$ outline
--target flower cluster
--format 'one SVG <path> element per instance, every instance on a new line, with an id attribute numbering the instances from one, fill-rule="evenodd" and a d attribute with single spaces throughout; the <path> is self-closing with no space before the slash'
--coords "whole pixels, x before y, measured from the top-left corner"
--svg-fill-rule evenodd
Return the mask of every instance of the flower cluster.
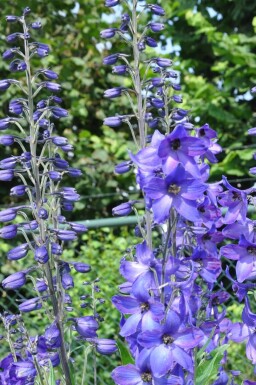
<path id="1" fill-rule="evenodd" d="M 256 365 L 255 324 L 256 316 L 250 308 L 250 298 L 256 284 L 252 282 L 256 277 L 256 263 L 255 222 L 247 217 L 248 203 L 255 189 L 241 190 L 232 186 L 225 177 L 219 182 L 209 183 L 210 163 L 218 162 L 216 156 L 221 151 L 216 132 L 207 124 L 197 128 L 190 122 L 190 111 L 179 107 L 182 100 L 180 93 L 179 73 L 171 69 L 172 61 L 168 58 L 146 57 L 146 47 L 157 47 L 157 42 L 150 34 L 162 31 L 164 25 L 156 20 L 156 16 L 163 16 L 166 12 L 158 5 L 141 3 L 135 0 L 122 2 L 128 11 L 122 15 L 120 28 L 110 28 L 102 32 L 102 37 L 108 39 L 116 36 L 126 41 L 133 54 L 114 53 L 104 59 L 104 65 L 113 65 L 113 73 L 120 75 L 130 75 L 132 86 L 128 88 L 121 85 L 105 91 L 104 97 L 111 99 L 123 96 L 130 102 L 132 113 L 128 115 L 118 115 L 106 118 L 103 123 L 114 128 L 126 123 L 131 131 L 138 153 L 129 152 L 130 160 L 117 165 L 116 172 L 120 174 L 136 169 L 136 179 L 145 203 L 145 215 L 136 228 L 136 235 L 142 238 L 135 250 L 131 249 L 121 261 L 120 273 L 126 281 L 120 288 L 121 293 L 113 297 L 113 303 L 122 315 L 120 335 L 125 338 L 135 362 L 116 368 L 112 375 L 116 384 L 156 385 L 205 383 L 228 384 L 230 375 L 232 384 L 239 373 L 232 371 L 228 373 L 225 366 L 228 359 L 228 341 L 247 341 L 246 356 Z M 226 309 L 230 295 L 221 282 L 222 257 L 226 257 L 224 265 L 228 265 L 228 260 L 236 261 L 236 274 L 231 274 L 227 267 L 226 274 L 233 284 L 233 289 L 239 301 L 245 301 L 242 323 L 233 323 L 228 319 Z M 113 208 L 114 215 L 126 215 L 130 213 L 138 201 L 130 201 Z M 142 17 L 146 18 L 146 11 L 151 15 L 153 20 L 140 30 Z M 214 374 L 209 368 L 210 358 L 216 360 L 218 356 L 218 369 Z M 106 7 L 117 6 L 122 1 L 106 1 Z M 238 244 L 225 244 L 228 239 L 237 240 Z M 251 383 L 247 379 L 244 384 Z"/>
<path id="2" fill-rule="evenodd" d="M 11 60 L 9 68 L 12 73 L 23 72 L 26 80 L 5 79 L 0 81 L 0 90 L 4 91 L 11 87 L 17 87 L 17 97 L 9 102 L 10 116 L 0 119 L 0 130 L 5 132 L 0 138 L 1 146 L 15 147 L 15 152 L 22 154 L 9 157 L 0 161 L 0 181 L 7 182 L 18 180 L 10 191 L 13 204 L 8 208 L 0 212 L 0 220 L 3 224 L 0 230 L 0 237 L 8 240 L 23 239 L 22 243 L 8 251 L 7 258 L 13 262 L 24 258 L 29 264 L 27 268 L 9 275 L 2 282 L 2 287 L 6 290 L 18 290 L 30 281 L 37 295 L 20 303 L 19 310 L 21 314 L 43 309 L 46 313 L 50 323 L 43 335 L 29 336 L 20 315 L 2 314 L 2 320 L 6 331 L 5 337 L 9 344 L 11 353 L 0 361 L 1 370 L 0 379 L 1 384 L 34 384 L 36 377 L 43 384 L 50 366 L 60 366 L 66 385 L 72 385 L 67 348 L 70 348 L 66 342 L 64 325 L 69 322 L 78 333 L 81 339 L 88 342 L 93 349 L 103 354 L 109 354 L 117 349 L 113 340 L 99 339 L 97 334 L 100 318 L 95 309 L 98 299 L 94 298 L 86 300 L 87 294 L 81 297 L 81 308 L 93 308 L 93 314 L 81 317 L 69 317 L 73 309 L 71 296 L 67 292 L 75 286 L 72 271 L 85 274 L 91 270 L 87 263 L 75 261 L 64 261 L 63 254 L 66 242 L 75 240 L 79 234 L 87 230 L 84 225 L 68 221 L 63 213 L 72 211 L 75 203 L 81 198 L 74 187 L 62 187 L 61 183 L 65 176 L 76 178 L 82 175 L 81 170 L 71 167 L 62 155 L 69 152 L 74 148 L 66 138 L 57 134 L 54 121 L 67 116 L 67 110 L 61 107 L 62 100 L 57 94 L 61 89 L 61 85 L 54 81 L 58 78 L 57 73 L 48 68 L 33 70 L 31 64 L 34 57 L 43 58 L 49 54 L 50 48 L 46 44 L 31 40 L 32 32 L 41 28 L 41 22 L 28 22 L 30 10 L 27 6 L 21 16 L 6 16 L 7 23 L 17 24 L 21 31 L 7 35 L 7 42 L 16 46 L 6 50 L 3 54 L 3 60 Z M 93 281 L 92 286 L 95 291 L 98 286 Z M 20 199 L 27 199 L 22 205 Z"/>

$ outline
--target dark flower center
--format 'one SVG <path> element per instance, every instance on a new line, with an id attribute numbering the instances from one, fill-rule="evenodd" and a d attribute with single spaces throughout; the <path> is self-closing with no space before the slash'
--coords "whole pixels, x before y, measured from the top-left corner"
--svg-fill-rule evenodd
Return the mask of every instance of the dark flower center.
<path id="1" fill-rule="evenodd" d="M 165 335 L 167 334 L 163 335 L 162 339 L 164 343 L 164 344 L 168 345 L 174 342 L 174 338 L 169 335 Z"/>
<path id="2" fill-rule="evenodd" d="M 176 140 L 172 141 L 171 146 L 173 150 L 178 150 L 180 147 L 180 140 L 178 139 L 174 139 Z"/>
<path id="3" fill-rule="evenodd" d="M 200 129 L 199 132 L 200 137 L 201 136 L 205 136 L 206 134 L 204 129 Z"/>
<path id="4" fill-rule="evenodd" d="M 140 305 L 141 311 L 142 313 L 148 311 L 150 307 L 148 303 L 143 303 Z"/>
<path id="5" fill-rule="evenodd" d="M 206 211 L 204 207 L 199 207 L 198 210 L 199 212 L 204 213 L 206 212 L 204 211 Z"/>
<path id="6" fill-rule="evenodd" d="M 175 184 L 171 184 L 168 189 L 168 193 L 170 193 L 176 195 L 180 192 L 181 188 L 181 187 Z"/>
<path id="7" fill-rule="evenodd" d="M 141 376 L 142 381 L 144 382 L 148 382 L 152 381 L 152 377 L 151 373 L 143 373 Z"/>
<path id="8" fill-rule="evenodd" d="M 232 195 L 233 195 L 232 198 L 233 201 L 241 201 L 241 196 L 238 192 L 234 192 L 233 190 Z"/>
<path id="9" fill-rule="evenodd" d="M 248 254 L 253 255 L 255 255 L 256 257 L 256 247 L 250 246 L 246 248 L 248 249 L 247 250 Z"/>

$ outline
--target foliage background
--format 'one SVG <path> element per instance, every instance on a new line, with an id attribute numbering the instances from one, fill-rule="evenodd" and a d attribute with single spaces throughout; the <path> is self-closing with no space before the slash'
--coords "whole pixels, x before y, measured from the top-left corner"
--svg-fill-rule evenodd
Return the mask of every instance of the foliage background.
<path id="1" fill-rule="evenodd" d="M 37 39 L 51 46 L 51 54 L 44 60 L 44 64 L 59 73 L 59 81 L 63 86 L 62 96 L 64 101 L 63 107 L 69 109 L 69 118 L 57 123 L 57 129 L 60 134 L 66 135 L 75 146 L 74 154 L 70 154 L 70 163 L 84 170 L 84 177 L 76 186 L 83 199 L 77 205 L 72 219 L 91 219 L 111 216 L 111 208 L 136 192 L 133 175 L 113 176 L 113 166 L 127 157 L 127 142 L 129 148 L 133 148 L 126 126 L 114 130 L 101 125 L 104 117 L 127 112 L 126 101 L 121 98 L 117 103 L 102 98 L 104 90 L 118 84 L 122 80 L 111 75 L 111 68 L 102 65 L 102 58 L 113 51 L 118 51 L 118 41 L 114 39 L 111 43 L 104 41 L 100 38 L 100 31 L 109 27 L 110 21 L 115 19 L 111 9 L 105 8 L 103 0 L 56 0 L 52 1 L 38 0 L 13 0 L 1 3 L 1 21 L 0 25 L 1 53 L 6 50 L 5 36 L 13 30 L 13 26 L 6 25 L 3 18 L 8 14 L 20 15 L 24 6 L 29 6 L 37 19 L 38 15 L 43 23 L 43 30 L 38 35 Z M 248 174 L 248 169 L 254 165 L 252 158 L 254 151 L 253 139 L 246 135 L 247 129 L 255 126 L 255 108 L 249 90 L 255 84 L 256 62 L 256 16 L 256 2 L 248 0 L 215 0 L 214 2 L 205 0 L 174 0 L 162 2 L 166 12 L 166 27 L 160 37 L 161 45 L 158 52 L 174 60 L 174 69 L 180 71 L 184 106 L 191 110 L 192 121 L 199 126 L 207 122 L 219 133 L 220 143 L 225 150 L 219 157 L 220 162 L 212 168 L 212 180 L 219 180 L 222 174 L 226 174 L 235 186 L 246 188 L 254 183 L 254 178 Z M 76 250 L 81 252 L 79 257 L 92 264 L 95 274 L 103 277 L 101 284 L 102 292 L 109 298 L 115 293 L 119 280 L 118 267 L 122 252 L 132 244 L 132 230 L 125 228 L 120 229 L 89 232 Z M 103 332 L 111 336 L 117 333 L 117 314 L 112 310 L 106 312 L 107 321 L 103 324 Z M 0 119 L 8 114 L 8 101 L 16 96 L 12 86 L 7 92 L 0 95 Z M 2 207 L 13 203 L 8 194 L 12 183 L 6 183 L 0 189 L 0 203 Z M 6 264 L 5 254 L 7 247 L 2 245 L 0 257 L 3 275 L 15 270 L 15 264 Z M 0 80 L 9 77 L 8 64 L 0 60 Z M 11 149 L 6 149 L 6 155 L 11 153 Z"/>

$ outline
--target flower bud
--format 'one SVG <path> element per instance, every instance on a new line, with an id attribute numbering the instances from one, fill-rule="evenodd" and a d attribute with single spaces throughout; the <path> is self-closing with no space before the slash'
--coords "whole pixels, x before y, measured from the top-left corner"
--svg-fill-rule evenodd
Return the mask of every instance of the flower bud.
<path id="1" fill-rule="evenodd" d="M 14 58 L 16 51 L 16 49 L 14 48 L 10 49 L 9 49 L 5 51 L 2 55 L 2 57 L 4 60 L 8 60 Z"/>
<path id="2" fill-rule="evenodd" d="M 67 173 L 68 171 L 69 176 L 74 177 L 78 177 L 82 176 L 82 171 L 80 169 L 72 168 L 68 168 Z"/>
<path id="3" fill-rule="evenodd" d="M 105 0 L 105 6 L 109 7 L 113 7 L 119 4 L 120 2 L 120 0 Z"/>
<path id="4" fill-rule="evenodd" d="M 46 119 L 41 119 L 38 121 L 39 127 L 44 128 L 48 128 L 50 125 L 50 121 Z"/>
<path id="5" fill-rule="evenodd" d="M 38 297 L 36 297 L 25 301 L 21 304 L 20 303 L 19 307 L 18 307 L 21 312 L 28 312 L 40 309 L 42 306 L 41 299 Z"/>
<path id="6" fill-rule="evenodd" d="M 45 281 L 42 279 L 37 278 L 36 283 L 36 290 L 41 293 L 42 292 L 47 291 L 48 287 Z"/>
<path id="7" fill-rule="evenodd" d="M 158 108 L 163 108 L 164 106 L 164 101 L 161 99 L 156 98 L 152 97 L 150 100 L 150 104 L 154 107 L 160 109 Z"/>
<path id="8" fill-rule="evenodd" d="M 156 43 L 158 42 L 154 41 L 156 40 L 150 37 L 145 37 L 145 41 L 146 45 L 150 46 L 148 47 L 153 47 L 153 48 L 157 47 L 158 44 Z"/>
<path id="9" fill-rule="evenodd" d="M 156 15 L 163 16 L 165 15 L 165 12 L 163 8 L 158 5 L 155 5 L 149 4 L 146 6 L 150 9 L 152 13 Z"/>
<path id="10" fill-rule="evenodd" d="M 128 65 L 116 65 L 118 66 L 114 66 L 112 69 L 112 72 L 116 74 L 117 75 L 125 75 L 128 71 L 129 68 Z"/>
<path id="11" fill-rule="evenodd" d="M 56 171 L 49 171 L 48 174 L 50 179 L 54 181 L 60 181 L 62 178 L 62 174 L 60 172 Z"/>
<path id="12" fill-rule="evenodd" d="M 96 321 L 94 317 L 90 316 L 84 316 L 86 317 L 82 317 L 73 319 L 75 323 L 75 328 L 76 330 L 82 337 L 87 338 L 92 338 L 97 336 L 97 334 L 96 332 L 99 326 L 97 321 Z"/>
<path id="13" fill-rule="evenodd" d="M 170 59 L 162 58 L 156 58 L 155 60 L 157 65 L 160 67 L 164 68 L 172 65 L 172 61 Z"/>
<path id="14" fill-rule="evenodd" d="M 111 98 L 115 98 L 121 96 L 122 92 L 126 89 L 123 87 L 117 87 L 109 89 L 104 92 L 104 97 Z"/>
<path id="15" fill-rule="evenodd" d="M 6 21 L 9 22 L 16 22 L 18 19 L 18 17 L 13 15 L 7 15 L 6 17 Z"/>
<path id="16" fill-rule="evenodd" d="M 132 211 L 133 204 L 137 201 L 129 201 L 124 203 L 123 203 L 117 206 L 112 209 L 112 215 L 119 216 L 124 216 L 129 215 Z"/>
<path id="17" fill-rule="evenodd" d="M 68 115 L 68 111 L 60 107 L 52 107 L 51 110 L 53 117 L 58 118 L 67 117 Z"/>
<path id="18" fill-rule="evenodd" d="M 11 188 L 10 193 L 11 196 L 21 196 L 25 195 L 27 187 L 28 186 L 22 185 L 18 185 Z M 0 173 L 1 175 L 1 170 Z M 1 176 L 0 179 L 1 181 Z"/>
<path id="19" fill-rule="evenodd" d="M 33 220 L 29 222 L 23 224 L 23 228 L 27 231 L 33 231 L 37 229 L 38 227 L 38 222 L 35 220 Z"/>
<path id="20" fill-rule="evenodd" d="M 87 264 L 80 262 L 76 262 L 72 264 L 73 266 L 76 271 L 82 273 L 86 273 L 90 271 L 91 270 L 91 266 Z"/>
<path id="21" fill-rule="evenodd" d="M 69 165 L 67 161 L 58 157 L 55 157 L 53 161 L 53 163 L 56 168 L 63 169 L 63 170 L 67 169 Z"/>
<path id="22" fill-rule="evenodd" d="M 23 258 L 27 255 L 29 248 L 28 244 L 26 243 L 24 244 L 22 244 L 8 251 L 7 256 L 8 259 L 11 260 L 18 260 Z"/>
<path id="23" fill-rule="evenodd" d="M 104 58 L 103 63 L 103 64 L 107 65 L 111 65 L 116 63 L 119 57 L 119 55 L 117 54 L 112 54 Z"/>
<path id="24" fill-rule="evenodd" d="M 17 234 L 17 230 L 18 226 L 16 225 L 7 225 L 0 229 L 0 237 L 4 239 L 13 239 Z"/>
<path id="25" fill-rule="evenodd" d="M 116 32 L 119 29 L 115 28 L 108 28 L 110 29 L 106 29 L 100 32 L 100 36 L 103 38 L 107 38 L 105 39 L 111 38 L 115 36 Z"/>
<path id="26" fill-rule="evenodd" d="M 86 226 L 80 223 L 78 223 L 68 222 L 69 226 L 70 224 L 71 229 L 75 231 L 77 233 L 82 233 L 86 231 L 87 231 L 87 230 Z"/>
<path id="27" fill-rule="evenodd" d="M 34 259 L 41 264 L 43 264 L 47 263 L 49 259 L 49 255 L 47 249 L 44 245 L 40 246 L 35 249 Z"/>
<path id="28" fill-rule="evenodd" d="M 11 181 L 13 179 L 14 175 L 14 170 L 1 170 L 0 173 L 0 181 Z"/>
<path id="29" fill-rule="evenodd" d="M 5 222 L 12 221 L 17 215 L 17 210 L 19 210 L 14 208 L 11 208 L 7 209 L 0 211 L 0 222 Z"/>
<path id="30" fill-rule="evenodd" d="M 59 348 L 61 345 L 61 337 L 59 329 L 54 321 L 45 331 L 44 335 L 45 341 L 45 343 L 48 349 L 52 349 Z"/>
<path id="31" fill-rule="evenodd" d="M 51 139 L 53 144 L 55 144 L 57 146 L 63 146 L 67 144 L 68 144 L 68 142 L 67 138 L 59 136 L 55 136 L 57 137 L 52 137 Z"/>
<path id="32" fill-rule="evenodd" d="M 21 60 L 17 59 L 15 60 L 10 63 L 9 70 L 12 72 L 22 72 L 26 70 L 27 66 L 25 62 Z"/>
<path id="33" fill-rule="evenodd" d="M 59 92 L 61 90 L 61 86 L 59 84 L 52 82 L 44 82 L 39 84 L 41 85 L 39 86 L 42 86 L 53 92 Z"/>
<path id="34" fill-rule="evenodd" d="M 111 354 L 117 351 L 117 346 L 115 341 L 110 339 L 98 338 L 93 341 L 96 343 L 96 349 L 100 354 L 107 355 Z"/>
<path id="35" fill-rule="evenodd" d="M 159 32 L 164 29 L 164 24 L 160 23 L 159 23 L 152 22 L 148 23 L 148 29 L 149 27 L 152 31 L 153 32 Z"/>
<path id="36" fill-rule="evenodd" d="M 61 281 L 62 285 L 65 290 L 69 290 L 69 289 L 74 287 L 74 282 L 72 277 L 69 273 L 65 272 L 63 273 L 61 273 Z"/>
<path id="37" fill-rule="evenodd" d="M 4 91 L 8 89 L 10 87 L 11 83 L 9 80 L 0 80 L 0 91 Z"/>
<path id="38" fill-rule="evenodd" d="M 117 117 L 109 117 L 104 119 L 103 124 L 107 126 L 115 128 L 115 127 L 119 127 L 122 123 L 122 118 L 119 116 L 115 116 Z"/>
<path id="39" fill-rule="evenodd" d="M 14 136 L 10 135 L 1 135 L 0 138 L 0 144 L 4 145 L 5 146 L 9 146 L 13 145 L 14 141 Z"/>
<path id="40" fill-rule="evenodd" d="M 48 218 L 48 211 L 44 208 L 40 208 L 38 211 L 38 217 L 45 220 L 46 219 Z"/>
<path id="41" fill-rule="evenodd" d="M 5 170 L 14 169 L 18 160 L 18 157 L 9 157 L 11 158 L 7 158 L 0 161 L 0 168 Z"/>
<path id="42" fill-rule="evenodd" d="M 58 255 L 58 256 L 62 255 L 63 250 L 62 249 L 61 245 L 60 245 L 57 243 L 51 243 L 51 253 L 54 255 Z"/>
<path id="43" fill-rule="evenodd" d="M 130 161 L 126 161 L 122 162 L 115 166 L 115 172 L 118 174 L 123 174 L 131 170 L 132 166 L 132 162 Z"/>
<path id="44" fill-rule="evenodd" d="M 75 232 L 70 230 L 55 230 L 58 240 L 59 239 L 63 241 L 74 241 L 77 237 Z"/>
<path id="45" fill-rule="evenodd" d="M 23 286 L 26 282 L 26 276 L 25 272 L 19 272 L 12 274 L 6 278 L 2 281 L 2 285 L 4 289 L 8 289 L 15 290 Z"/>
<path id="46" fill-rule="evenodd" d="M 12 113 L 18 115 L 22 114 L 23 112 L 23 102 L 22 104 L 21 100 L 17 99 L 16 100 L 12 100 L 9 104 L 9 109 L 10 113 Z"/>
<path id="47" fill-rule="evenodd" d="M 30 26 L 31 28 L 36 30 L 41 29 L 42 25 L 43 24 L 39 21 L 35 22 L 32 22 Z"/>

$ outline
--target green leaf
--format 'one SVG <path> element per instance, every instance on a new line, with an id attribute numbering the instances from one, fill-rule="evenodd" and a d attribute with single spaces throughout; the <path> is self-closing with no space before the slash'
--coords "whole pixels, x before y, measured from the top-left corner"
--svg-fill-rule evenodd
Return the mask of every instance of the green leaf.
<path id="1" fill-rule="evenodd" d="M 122 362 L 123 365 L 130 364 L 134 364 L 134 360 L 125 344 L 120 340 L 119 341 L 118 339 L 117 344 L 120 354 Z"/>
<path id="2" fill-rule="evenodd" d="M 217 348 L 210 353 L 211 354 L 211 358 L 206 360 L 207 359 L 203 359 L 200 363 L 196 369 L 196 380 L 195 385 L 209 385 L 211 384 L 213 380 L 215 380 L 218 373 L 219 366 L 221 361 L 223 357 L 223 353 L 226 351 L 229 346 L 228 343 Z"/>
<path id="3" fill-rule="evenodd" d="M 71 381 L 72 385 L 76 385 L 75 376 L 75 370 L 73 365 L 72 362 L 69 362 L 69 366 L 70 372 Z"/>
<path id="4" fill-rule="evenodd" d="M 56 383 L 54 371 L 53 367 L 50 361 L 49 363 L 49 373 L 48 384 L 51 385 L 56 385 Z"/>

